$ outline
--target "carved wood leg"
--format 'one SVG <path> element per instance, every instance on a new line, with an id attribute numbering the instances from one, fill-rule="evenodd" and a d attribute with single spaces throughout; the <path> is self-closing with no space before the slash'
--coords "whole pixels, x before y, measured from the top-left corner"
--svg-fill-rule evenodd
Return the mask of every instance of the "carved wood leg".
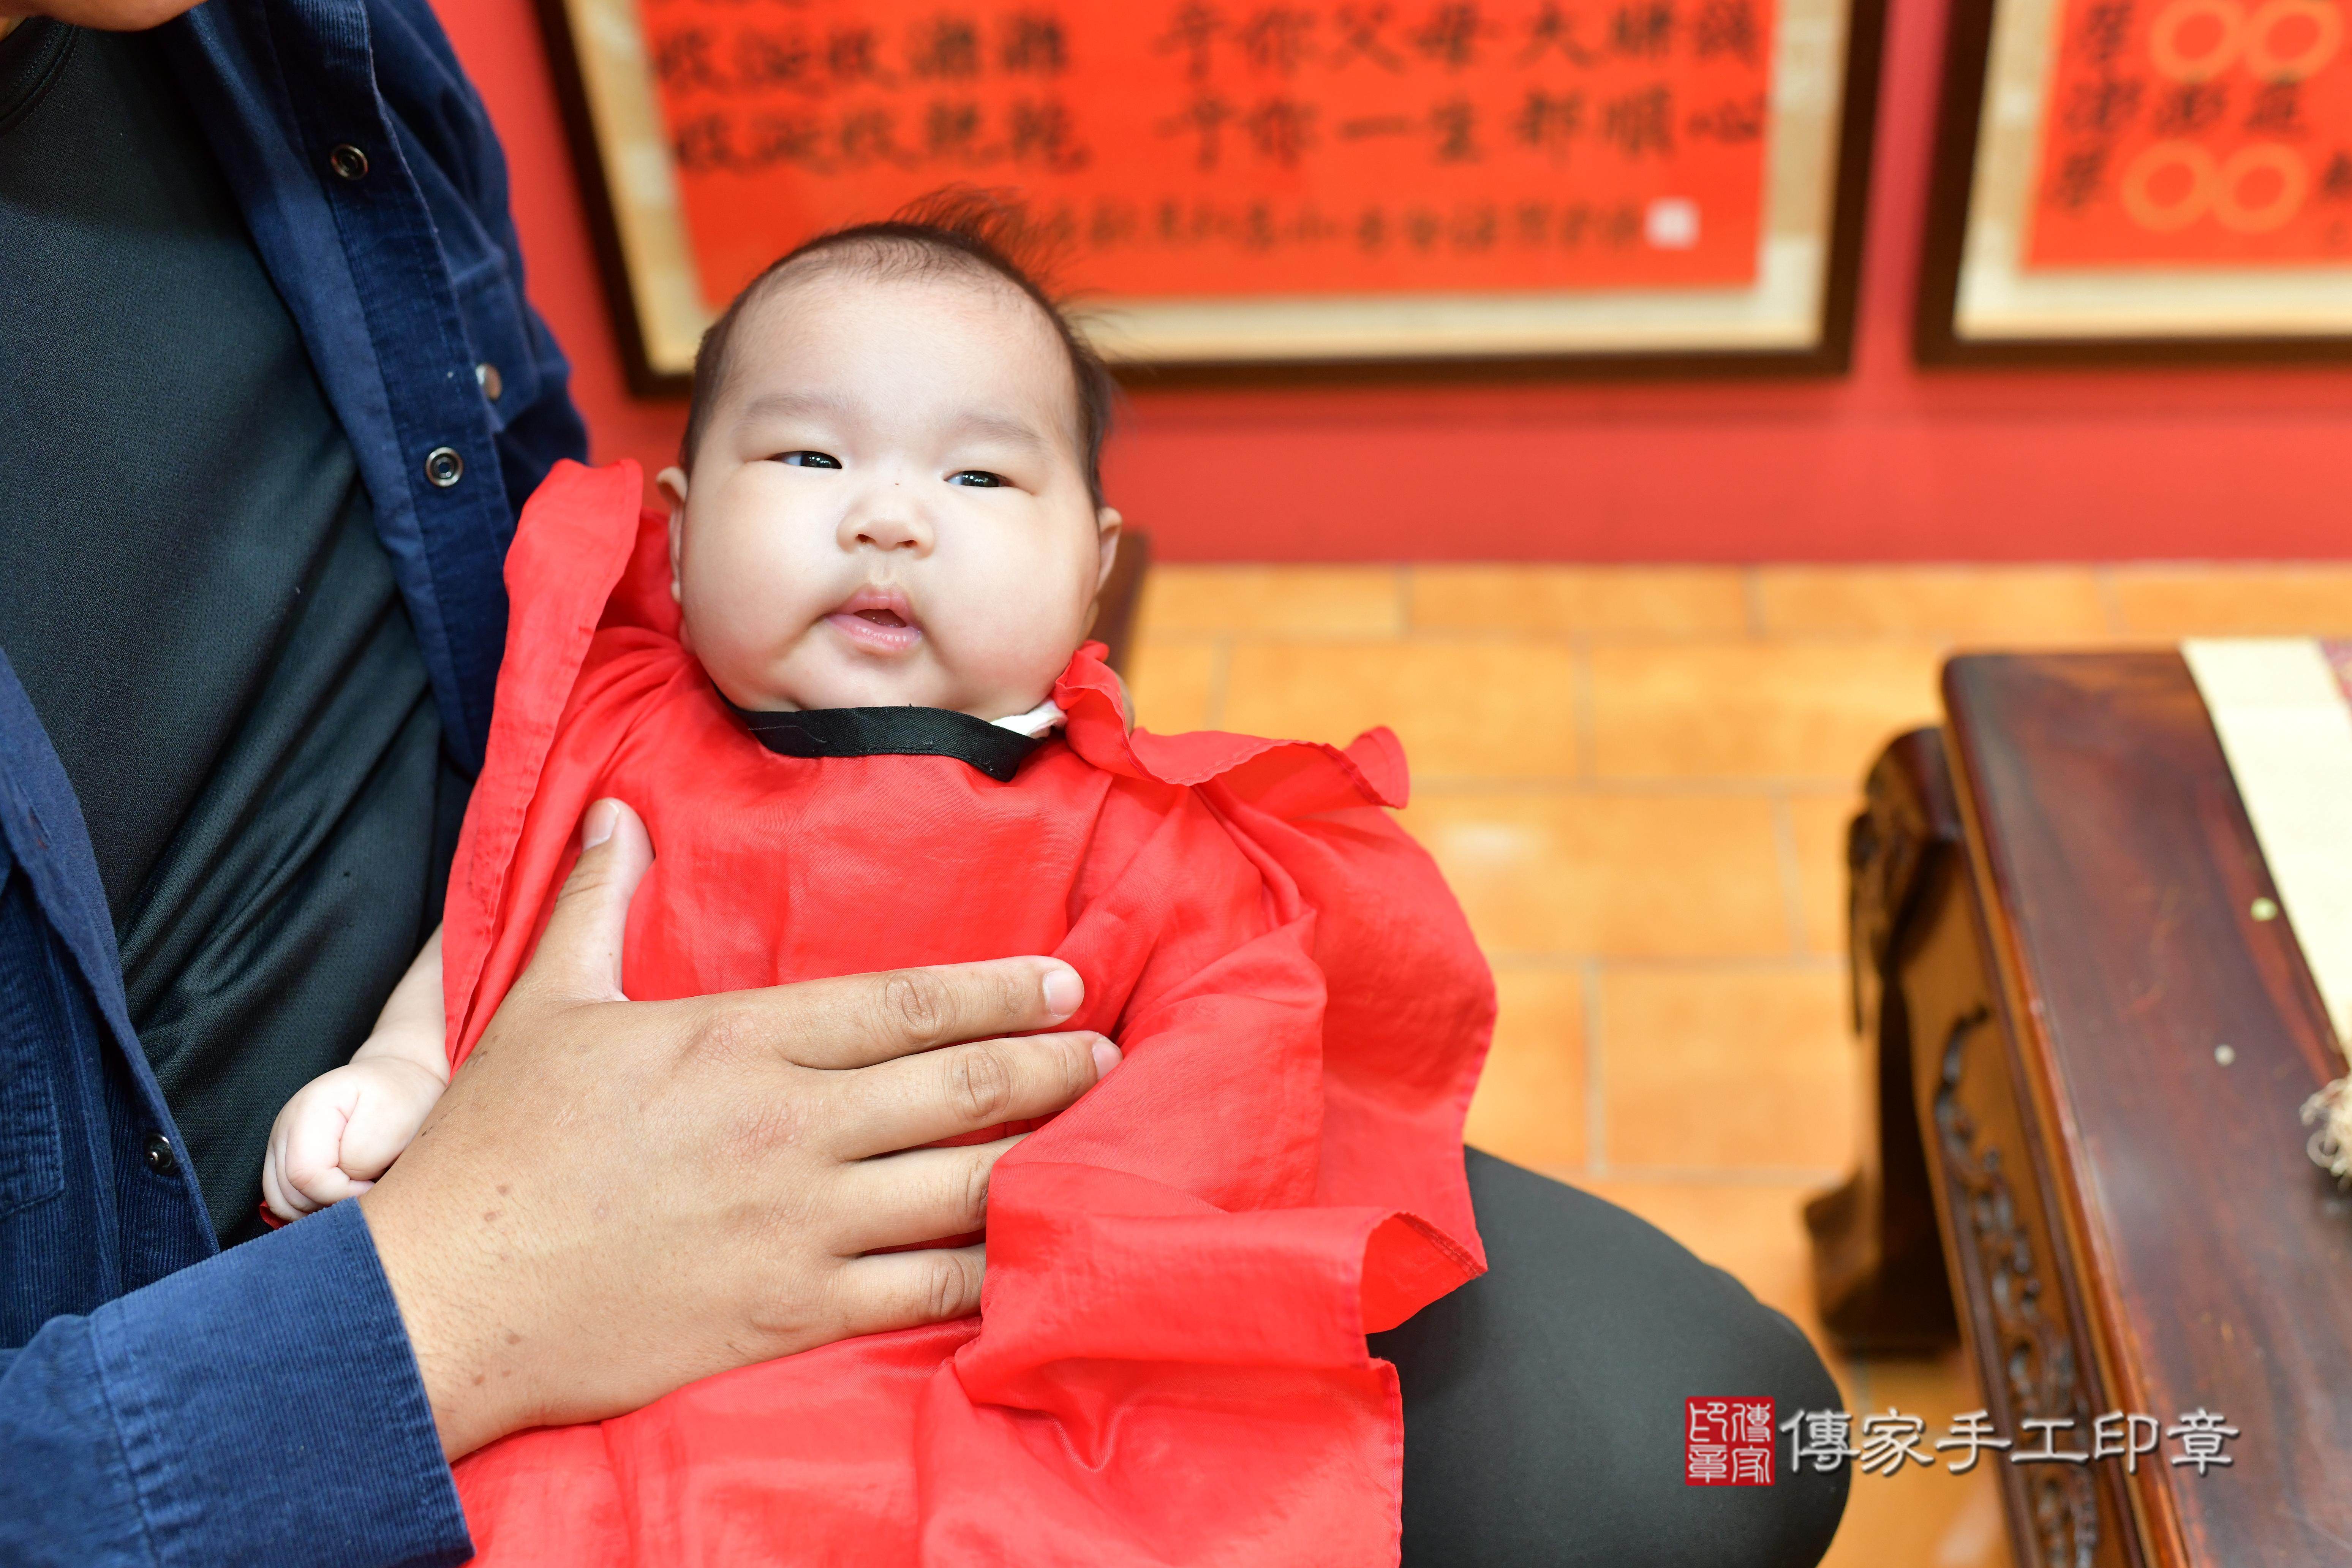
<path id="1" fill-rule="evenodd" d="M 1922 1077 L 1934 1073 L 1921 1101 L 1937 1139 L 1937 1158 L 1979 1375 L 1996 1429 L 2013 1437 L 2019 1452 L 2042 1444 L 2028 1419 L 2070 1421 L 2053 1447 L 2086 1449 L 2094 1416 L 2101 1412 L 2064 1283 L 2044 1192 L 2033 1169 L 2031 1142 L 2007 1070 L 2007 1043 L 1989 1002 L 1979 1002 L 1920 1040 Z M 2130 1511 L 2116 1465 L 1999 1464 L 2016 1562 L 2035 1568 L 2136 1568 L 2145 1561 L 2122 1527 Z M 1974 911 L 1955 900 L 1948 943 L 1974 945 Z"/>
<path id="2" fill-rule="evenodd" d="M 1914 1079 L 1912 1031 L 1896 968 L 1916 941 L 1925 912 L 1965 872 L 1964 852 L 1939 731 L 1924 729 L 1900 737 L 1884 752 L 1866 781 L 1866 810 L 1853 822 L 1848 837 L 1849 913 L 1854 1021 L 1864 1045 L 1864 1140 L 1856 1173 L 1846 1184 L 1807 1205 L 1816 1295 L 1825 1330 L 1839 1349 L 1855 1354 L 1930 1353 L 1950 1346 L 1958 1333 L 1923 1145 Z"/>
<path id="3" fill-rule="evenodd" d="M 1808 1206 L 1818 1295 L 1827 1330 L 1841 1347 L 1858 1354 L 1940 1351 L 1957 1338 L 1956 1304 L 1966 1302 L 1970 1342 L 1994 1430 L 2031 1447 L 2028 1418 L 2074 1419 L 2078 1435 L 2104 1407 L 2078 1352 L 2080 1313 L 2064 1290 L 2065 1271 L 2032 1158 L 2033 1141 L 2008 1071 L 2008 1047 L 1939 736 L 1921 731 L 1895 742 L 1874 767 L 1849 842 L 1855 1016 L 1867 1042 L 1869 1135 L 1855 1178 Z M 2040 1568 L 2129 1568 L 2142 1561 L 2117 1523 L 2129 1513 L 2119 1476 L 2064 1464 L 1997 1465 L 2018 1561 Z"/>

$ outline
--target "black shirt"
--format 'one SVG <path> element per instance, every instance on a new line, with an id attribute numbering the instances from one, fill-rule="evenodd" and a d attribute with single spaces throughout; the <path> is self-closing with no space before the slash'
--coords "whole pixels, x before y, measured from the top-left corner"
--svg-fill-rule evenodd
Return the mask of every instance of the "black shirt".
<path id="1" fill-rule="evenodd" d="M 253 1233 L 265 1137 L 278 1109 L 305 1080 L 348 1058 L 437 916 L 466 784 L 445 763 L 425 668 L 351 449 L 195 121 L 149 40 L 32 20 L 0 41 L 0 638 L 82 802 L 120 942 L 131 1012 L 224 1240 Z"/>

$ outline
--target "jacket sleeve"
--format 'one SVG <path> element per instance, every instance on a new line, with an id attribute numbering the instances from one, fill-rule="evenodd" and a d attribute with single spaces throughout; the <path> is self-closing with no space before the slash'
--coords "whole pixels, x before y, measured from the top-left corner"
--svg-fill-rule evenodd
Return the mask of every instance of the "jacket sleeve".
<path id="1" fill-rule="evenodd" d="M 358 1205 L 346 1203 L 104 1304 L 86 1317 L 56 1317 L 0 1363 L 0 1563 L 92 1567 L 246 1563 L 367 1568 L 460 1563 L 472 1554 L 467 1529 L 410 1345 Z"/>

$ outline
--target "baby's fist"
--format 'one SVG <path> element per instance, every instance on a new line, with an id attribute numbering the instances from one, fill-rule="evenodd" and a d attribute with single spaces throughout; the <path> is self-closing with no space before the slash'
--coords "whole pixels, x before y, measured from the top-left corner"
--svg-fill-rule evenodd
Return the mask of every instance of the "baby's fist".
<path id="1" fill-rule="evenodd" d="M 265 1203 L 275 1215 L 289 1221 L 365 1191 L 410 1143 L 446 1086 L 422 1067 L 395 1056 L 367 1056 L 313 1079 L 281 1109 L 271 1131 L 262 1179 Z"/>

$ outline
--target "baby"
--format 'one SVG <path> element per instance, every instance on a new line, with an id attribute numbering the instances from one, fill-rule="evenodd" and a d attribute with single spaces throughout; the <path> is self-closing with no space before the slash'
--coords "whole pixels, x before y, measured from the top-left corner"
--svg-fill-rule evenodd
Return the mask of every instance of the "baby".
<path id="1" fill-rule="evenodd" d="M 681 463 L 658 477 L 669 500 L 669 595 L 684 608 L 680 639 L 730 704 L 755 713 L 914 706 L 1003 723 L 1005 754 L 1059 721 L 1045 697 L 1081 641 L 1112 564 L 1122 518 L 1101 501 L 1098 461 L 1113 400 L 1109 374 L 1034 284 L 1003 255 L 982 209 L 945 213 L 956 225 L 886 225 L 804 247 L 751 286 L 710 330 L 699 354 Z M 285 1220 L 360 1193 L 406 1147 L 448 1080 L 437 931 L 350 1064 L 307 1084 L 276 1119 L 262 1177 L 268 1208 Z"/>
<path id="2" fill-rule="evenodd" d="M 1097 473 L 1112 390 L 1103 366 L 1006 246 L 1004 214 L 956 198 L 808 242 L 751 284 L 704 339 L 680 465 L 660 475 L 668 516 L 637 513 L 638 470 L 561 466 L 527 508 L 506 568 L 512 612 L 491 742 L 453 868 L 446 922 L 352 1062 L 300 1090 L 274 1127 L 263 1182 L 270 1210 L 288 1219 L 360 1192 L 407 1145 L 523 966 L 577 850 L 572 832 L 590 801 L 614 795 L 639 809 L 657 855 L 633 904 L 623 965 L 632 997 L 682 996 L 886 968 L 1052 952 L 1086 979 L 1086 1009 L 1066 1025 L 1116 1038 L 1125 1064 L 996 1164 L 988 1198 L 988 1274 L 979 1319 L 854 1340 L 704 1381 L 602 1426 L 520 1433 L 462 1462 L 457 1476 L 484 1563 L 1394 1562 L 1402 1429 L 1392 1370 L 1367 1355 L 1363 1334 L 1391 1325 L 1484 1267 L 1463 1182 L 1459 1128 L 1492 1018 L 1491 982 L 1435 869 L 1380 808 L 1402 802 L 1402 759 L 1384 730 L 1345 750 L 1232 735 L 1131 733 L 1120 686 L 1086 636 L 1121 528 Z"/>

